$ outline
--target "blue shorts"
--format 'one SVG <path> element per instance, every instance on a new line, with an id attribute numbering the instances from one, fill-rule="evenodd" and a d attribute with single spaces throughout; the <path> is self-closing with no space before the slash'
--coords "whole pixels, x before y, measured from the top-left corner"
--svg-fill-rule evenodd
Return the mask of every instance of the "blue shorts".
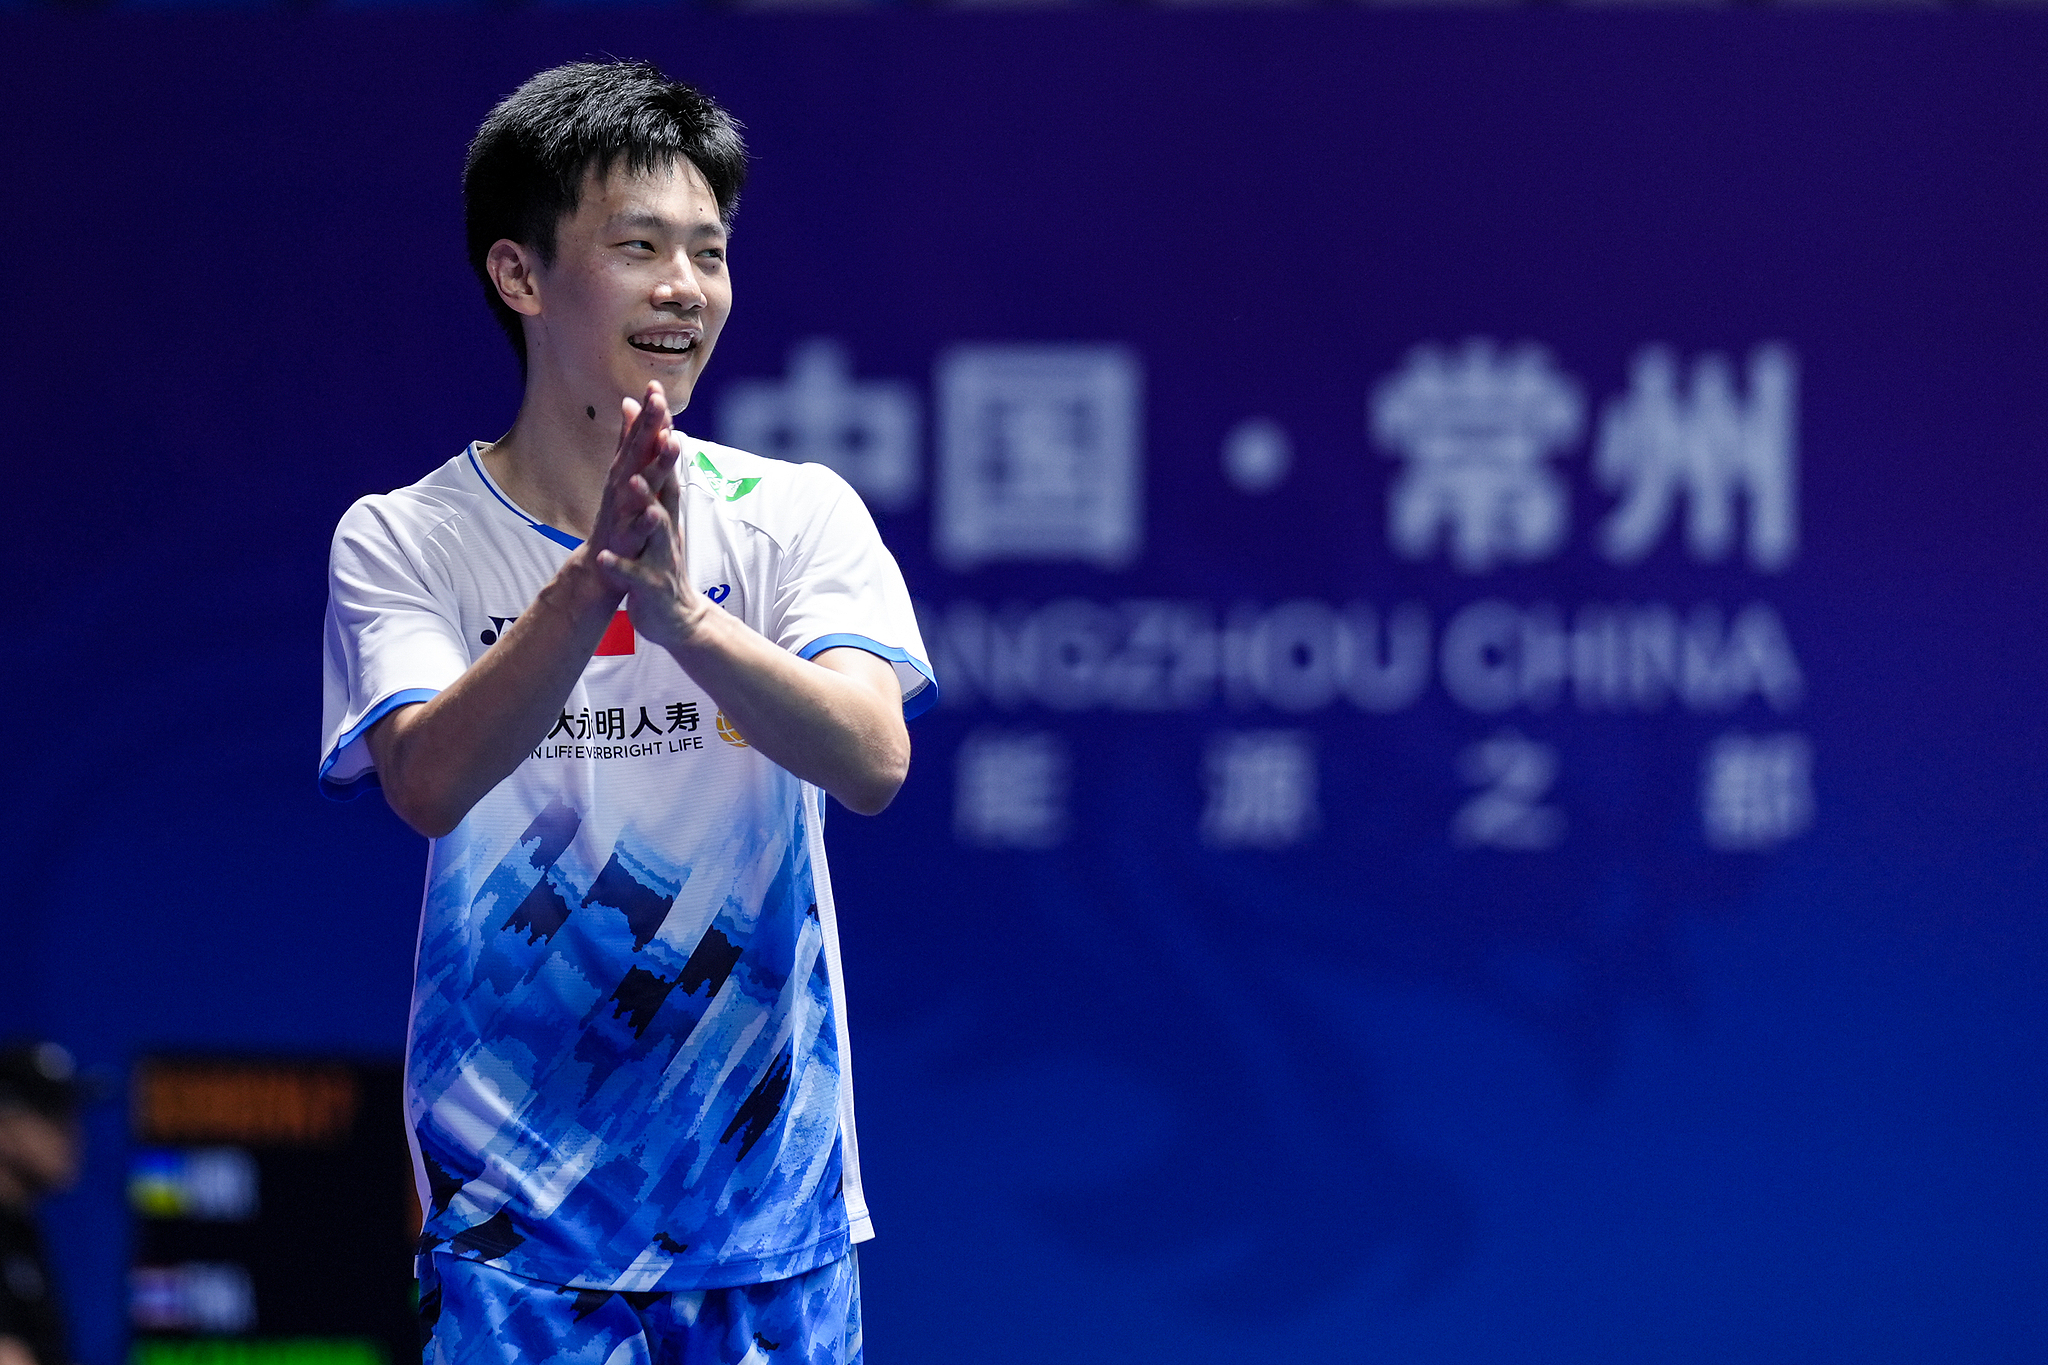
<path id="1" fill-rule="evenodd" d="M 563 1361 L 583 1365 L 861 1365 L 862 1351 L 857 1262 L 852 1254 L 799 1276 L 763 1284 L 720 1289 L 639 1293 L 567 1289 L 515 1277 L 470 1259 L 431 1254 L 423 1258 L 420 1305 L 425 1365 L 503 1365 L 507 1362 Z"/>

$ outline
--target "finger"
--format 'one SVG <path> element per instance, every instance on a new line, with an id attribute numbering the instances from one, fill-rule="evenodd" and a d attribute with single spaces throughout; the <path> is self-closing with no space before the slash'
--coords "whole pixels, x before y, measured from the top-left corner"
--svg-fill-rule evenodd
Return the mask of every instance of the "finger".
<path id="1" fill-rule="evenodd" d="M 612 515 L 624 511 L 630 516 L 644 500 L 656 499 L 652 489 L 659 476 L 650 481 L 642 477 L 650 469 L 650 457 L 665 445 L 665 440 L 650 422 L 661 415 L 655 408 L 640 406 L 628 399 L 622 401 L 622 411 L 635 410 L 639 415 L 634 422 L 627 424 L 620 447 L 609 470 L 600 502 L 599 525 L 607 524 Z M 636 492 L 632 491 L 634 479 L 643 479 Z"/>
<path id="2" fill-rule="evenodd" d="M 631 445 L 635 428 L 642 414 L 642 405 L 631 398 L 622 398 L 620 432 L 617 449 L 622 452 Z"/>
<path id="3" fill-rule="evenodd" d="M 680 491 L 678 482 L 672 478 L 650 478 L 646 472 L 629 476 L 619 487 L 617 496 L 612 500 L 611 509 L 615 521 L 621 525 L 636 522 L 650 512 L 657 512 L 667 519 L 674 520 L 679 502 Z"/>
<path id="4" fill-rule="evenodd" d="M 639 438 L 645 441 L 658 442 L 662 434 L 670 429 L 670 414 L 664 392 L 658 382 L 650 382 L 637 402 L 640 409 Z"/>
<path id="5" fill-rule="evenodd" d="M 624 397 L 621 401 L 622 422 L 620 440 L 614 464 L 629 474 L 645 467 L 657 446 L 660 432 L 668 429 L 666 411 L 646 402 Z"/>
<path id="6" fill-rule="evenodd" d="M 664 576 L 662 566 L 648 563 L 645 558 L 632 556 L 607 549 L 599 551 L 597 561 L 600 570 L 619 585 L 644 589 L 657 585 Z"/>
<path id="7" fill-rule="evenodd" d="M 668 441 L 664 438 L 657 446 L 654 456 L 640 472 L 652 490 L 658 495 L 661 489 L 674 478 L 674 463 L 668 451 Z"/>
<path id="8" fill-rule="evenodd" d="M 673 597 L 672 579 L 663 566 L 646 564 L 640 560 L 624 557 L 609 551 L 600 551 L 597 562 L 600 574 L 609 587 L 631 599 L 637 597 Z"/>
<path id="9" fill-rule="evenodd" d="M 661 455 L 647 470 L 650 487 L 654 496 L 673 510 L 679 496 L 681 482 L 680 461 L 682 439 L 680 433 L 671 431 L 664 442 Z"/>
<path id="10" fill-rule="evenodd" d="M 601 550 L 597 557 L 597 564 L 601 575 L 611 589 L 627 595 L 636 589 L 644 587 L 644 571 L 636 571 L 633 561 L 625 558 L 609 550 Z"/>
<path id="11" fill-rule="evenodd" d="M 649 501 L 623 529 L 623 536 L 613 538 L 612 544 L 617 548 L 617 541 L 622 539 L 628 542 L 630 550 L 621 550 L 637 563 L 672 567 L 679 562 L 680 543 L 675 524 L 665 506 L 660 501 Z"/>
<path id="12" fill-rule="evenodd" d="M 663 390 L 658 383 L 651 381 L 641 401 L 639 418 L 632 432 L 633 452 L 629 463 L 635 470 L 644 470 L 661 459 L 665 453 L 669 435 L 673 430 L 671 416 Z"/>
<path id="13" fill-rule="evenodd" d="M 602 499 L 609 501 L 617 496 L 625 480 L 646 462 L 634 456 L 645 414 L 643 407 L 631 398 L 621 399 L 621 430 L 613 461 L 608 471 Z"/>
<path id="14" fill-rule="evenodd" d="M 608 548 L 630 555 L 637 555 L 642 547 L 632 532 L 631 524 L 649 505 L 657 502 L 644 479 L 622 467 L 625 457 L 623 451 L 608 473 L 591 534 L 598 548 Z"/>
<path id="15" fill-rule="evenodd" d="M 644 509 L 658 501 L 644 478 L 636 474 L 629 474 L 611 488 L 600 509 L 599 530 L 624 526 L 640 515 Z"/>
<path id="16" fill-rule="evenodd" d="M 637 559 L 646 553 L 652 540 L 657 534 L 665 515 L 662 506 L 639 476 L 633 476 L 613 510 L 613 520 L 608 534 L 603 537 L 604 545 L 628 557 Z"/>
<path id="17" fill-rule="evenodd" d="M 644 502 L 639 504 L 632 519 L 632 524 L 636 532 L 644 533 L 650 528 L 673 527 L 665 504 L 650 493 Z"/>

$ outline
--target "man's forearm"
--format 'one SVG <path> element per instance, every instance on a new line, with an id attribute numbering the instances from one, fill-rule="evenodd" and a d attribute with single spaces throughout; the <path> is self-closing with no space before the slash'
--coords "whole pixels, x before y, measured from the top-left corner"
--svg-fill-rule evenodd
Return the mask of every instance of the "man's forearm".
<path id="1" fill-rule="evenodd" d="M 705 613 L 687 640 L 670 648 L 681 667 L 716 701 L 728 721 L 751 746 L 793 774 L 825 789 L 851 810 L 875 815 L 892 801 L 908 772 L 909 745 L 894 668 L 874 654 L 852 647 L 829 649 L 808 662 L 788 652 L 716 607 Z"/>
<path id="2" fill-rule="evenodd" d="M 452 685 L 428 702 L 399 709 L 373 727 L 367 737 L 388 805 L 414 828 L 431 838 L 451 832 L 483 796 L 512 773 L 557 721 L 562 704 L 578 681 L 616 610 L 620 596 L 595 569 L 589 552 L 578 550 L 496 643 Z"/>

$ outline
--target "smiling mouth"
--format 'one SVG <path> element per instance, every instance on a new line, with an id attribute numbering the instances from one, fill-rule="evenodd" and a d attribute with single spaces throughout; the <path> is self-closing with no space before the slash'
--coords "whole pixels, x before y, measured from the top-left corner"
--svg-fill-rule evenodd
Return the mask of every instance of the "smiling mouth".
<path id="1" fill-rule="evenodd" d="M 698 340 L 695 335 L 678 333 L 629 338 L 629 344 L 637 350 L 650 354 L 672 357 L 686 356 L 696 350 Z"/>

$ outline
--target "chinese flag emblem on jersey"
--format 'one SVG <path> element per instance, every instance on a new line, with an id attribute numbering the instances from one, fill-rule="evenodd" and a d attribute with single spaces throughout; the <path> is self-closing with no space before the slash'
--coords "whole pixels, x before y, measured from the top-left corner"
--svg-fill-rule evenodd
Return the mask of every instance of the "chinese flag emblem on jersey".
<path id="1" fill-rule="evenodd" d="M 596 647 L 593 656 L 608 656 L 631 655 L 635 654 L 635 636 L 629 613 L 625 610 L 618 610 Z"/>

